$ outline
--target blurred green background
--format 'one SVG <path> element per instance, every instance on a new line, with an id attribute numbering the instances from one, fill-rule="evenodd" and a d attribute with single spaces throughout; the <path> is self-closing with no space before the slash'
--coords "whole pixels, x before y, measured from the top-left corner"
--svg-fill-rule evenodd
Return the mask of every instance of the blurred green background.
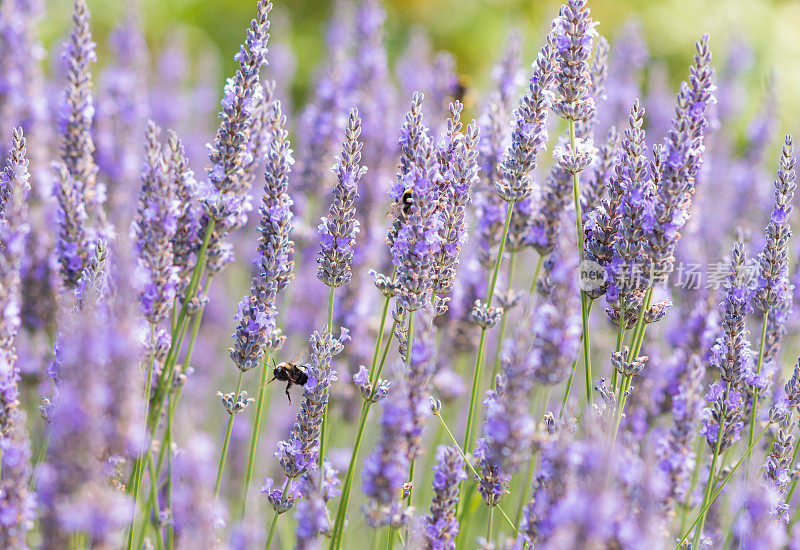
<path id="1" fill-rule="evenodd" d="M 623 23 L 632 19 L 640 20 L 652 57 L 666 60 L 674 83 L 685 77 L 694 42 L 703 32 L 710 32 L 717 65 L 724 60 L 734 41 L 744 41 L 754 48 L 756 63 L 745 84 L 754 91 L 763 89 L 765 78 L 772 72 L 776 77 L 781 116 L 786 130 L 796 129 L 800 110 L 800 0 L 591 0 L 590 4 L 594 17 L 600 22 L 599 31 L 612 40 Z M 390 58 L 394 59 L 406 46 L 409 29 L 416 25 L 426 29 L 437 49 L 447 49 L 456 55 L 460 72 L 471 76 L 478 87 L 485 82 L 511 28 L 520 28 L 525 38 L 525 57 L 530 60 L 540 44 L 546 26 L 555 15 L 561 2 L 557 0 L 384 0 L 388 15 L 386 30 Z M 242 39 L 245 27 L 255 12 L 255 0 L 138 0 L 142 8 L 147 38 L 155 51 L 170 32 L 185 32 L 192 43 L 213 48 L 219 57 L 224 75 L 230 74 L 234 68 L 233 55 Z M 291 88 L 294 101 L 302 100 L 307 92 L 310 76 L 323 54 L 325 24 L 334 2 L 323 0 L 274 0 L 273 35 L 289 42 L 297 61 L 297 73 Z M 47 0 L 48 14 L 42 29 L 42 36 L 48 47 L 58 46 L 68 29 L 71 0 Z M 101 48 L 105 37 L 123 15 L 126 0 L 88 0 L 93 18 L 93 28 Z"/>

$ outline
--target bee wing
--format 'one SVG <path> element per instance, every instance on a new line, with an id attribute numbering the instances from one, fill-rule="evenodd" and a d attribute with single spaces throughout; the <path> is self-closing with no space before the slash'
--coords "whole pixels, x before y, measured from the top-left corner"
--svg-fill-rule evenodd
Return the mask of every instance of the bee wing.
<path id="1" fill-rule="evenodd" d="M 307 347 L 303 347 L 297 354 L 289 363 L 295 366 L 302 366 L 308 363 L 310 355 L 309 349 Z"/>
<path id="2" fill-rule="evenodd" d="M 402 202 L 396 200 L 387 212 L 385 216 L 388 219 L 397 219 L 402 212 L 402 206 L 403 208 Z"/>

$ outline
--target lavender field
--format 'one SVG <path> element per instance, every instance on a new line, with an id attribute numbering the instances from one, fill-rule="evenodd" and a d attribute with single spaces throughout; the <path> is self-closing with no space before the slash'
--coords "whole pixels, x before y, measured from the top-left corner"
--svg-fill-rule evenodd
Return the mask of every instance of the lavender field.
<path id="1" fill-rule="evenodd" d="M 68 37 L 49 51 L 39 31 L 52 16 L 38 0 L 3 0 L 0 4 L 0 142 L 5 156 L 0 177 L 0 549 L 525 549 L 800 549 L 800 439 L 800 242 L 792 238 L 797 163 L 790 129 L 798 115 L 780 107 L 781 79 L 752 77 L 753 55 L 740 41 L 712 58 L 716 38 L 699 34 L 675 86 L 663 61 L 650 56 L 644 30 L 635 21 L 610 28 L 593 19 L 591 0 L 568 0 L 537 33 L 507 29 L 490 75 L 469 75 L 421 29 L 411 30 L 399 56 L 388 54 L 386 11 L 379 0 L 335 1 L 307 99 L 293 89 L 293 57 L 277 35 L 284 17 L 266 0 L 248 0 L 252 18 L 223 87 L 218 86 L 218 60 L 173 32 L 155 49 L 136 1 L 99 47 L 86 0 L 74 0 Z"/>

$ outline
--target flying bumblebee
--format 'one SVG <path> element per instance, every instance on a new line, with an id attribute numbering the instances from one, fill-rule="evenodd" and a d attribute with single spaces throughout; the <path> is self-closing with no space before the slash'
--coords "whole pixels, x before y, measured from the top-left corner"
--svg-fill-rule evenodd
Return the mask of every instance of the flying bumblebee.
<path id="1" fill-rule="evenodd" d="M 398 220 L 402 217 L 406 217 L 410 214 L 413 201 L 412 197 L 413 193 L 412 188 L 404 189 L 400 199 L 394 203 L 387 213 L 386 217 Z"/>
<path id="2" fill-rule="evenodd" d="M 290 404 L 291 400 L 290 389 L 293 384 L 304 386 L 308 380 L 307 365 L 309 356 L 308 349 L 304 348 L 297 355 L 294 359 L 288 362 L 284 362 L 273 364 L 273 377 L 267 382 L 270 383 L 275 380 L 282 382 L 288 382 L 285 391 Z"/>

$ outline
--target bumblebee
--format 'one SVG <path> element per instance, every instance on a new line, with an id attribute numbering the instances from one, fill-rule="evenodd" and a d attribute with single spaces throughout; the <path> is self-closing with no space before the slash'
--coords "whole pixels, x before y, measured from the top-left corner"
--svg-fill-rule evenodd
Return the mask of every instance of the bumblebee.
<path id="1" fill-rule="evenodd" d="M 270 383 L 275 380 L 282 382 L 288 382 L 285 391 L 290 404 L 291 400 L 290 389 L 293 384 L 303 386 L 307 383 L 308 379 L 307 367 L 308 357 L 308 350 L 306 349 L 300 351 L 296 357 L 291 361 L 278 363 L 273 365 L 273 377 L 267 382 Z"/>
<path id="2" fill-rule="evenodd" d="M 400 219 L 401 217 L 406 217 L 410 214 L 413 201 L 413 194 L 412 187 L 404 190 L 400 198 L 390 209 L 387 213 L 387 217 L 396 219 Z"/>

